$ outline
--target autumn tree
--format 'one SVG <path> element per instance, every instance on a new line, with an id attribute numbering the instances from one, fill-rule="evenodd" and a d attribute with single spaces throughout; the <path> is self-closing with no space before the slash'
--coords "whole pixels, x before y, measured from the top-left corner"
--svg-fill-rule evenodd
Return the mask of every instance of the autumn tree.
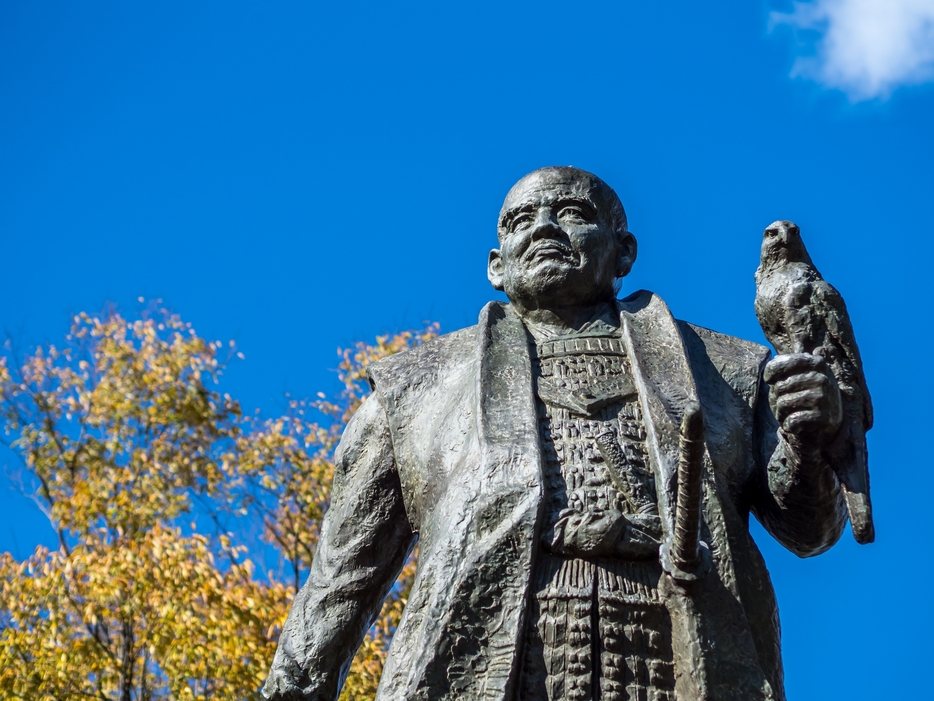
<path id="1" fill-rule="evenodd" d="M 428 340 L 436 334 L 436 327 L 384 337 L 342 353 L 339 374 L 344 390 L 332 400 L 290 401 L 286 415 L 269 419 L 245 414 L 238 402 L 215 388 L 224 367 L 236 357 L 233 345 L 206 341 L 177 316 L 155 307 L 134 321 L 114 313 L 77 316 L 64 344 L 40 347 L 17 363 L 9 352 L 0 361 L 0 409 L 7 443 L 20 459 L 22 475 L 58 536 L 58 548 L 39 548 L 22 562 L 9 553 L 0 553 L 0 698 L 26 701 L 200 699 L 257 699 L 291 601 L 313 557 L 320 521 L 329 504 L 333 453 L 344 426 L 367 392 L 362 369 L 368 362 Z M 348 700 L 373 698 L 390 639 L 402 610 L 415 565 L 410 560 L 354 662 L 342 698 Z M 282 566 L 257 572 L 263 549 L 271 549 Z"/>

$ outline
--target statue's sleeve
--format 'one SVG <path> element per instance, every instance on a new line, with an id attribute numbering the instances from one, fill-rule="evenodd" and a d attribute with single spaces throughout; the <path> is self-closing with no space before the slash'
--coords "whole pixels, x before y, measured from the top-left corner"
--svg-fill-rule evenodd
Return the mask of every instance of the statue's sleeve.
<path id="1" fill-rule="evenodd" d="M 306 583 L 297 594 L 281 634 L 270 674 L 262 692 L 269 701 L 330 701 L 336 700 L 352 659 L 406 560 L 415 539 L 404 509 L 400 482 L 395 466 L 386 413 L 374 397 L 367 399 L 349 422 L 336 453 L 334 484 L 330 506 L 323 520 L 320 537 Z"/>
<path id="2" fill-rule="evenodd" d="M 782 433 L 769 404 L 769 386 L 762 380 L 760 371 L 759 391 L 755 407 L 755 430 L 757 449 L 756 471 L 752 481 L 751 509 L 756 517 L 775 538 L 791 551 L 802 557 L 820 554 L 830 548 L 841 536 L 846 520 L 846 508 L 842 492 L 833 470 L 821 455 L 821 446 L 793 446 Z"/>

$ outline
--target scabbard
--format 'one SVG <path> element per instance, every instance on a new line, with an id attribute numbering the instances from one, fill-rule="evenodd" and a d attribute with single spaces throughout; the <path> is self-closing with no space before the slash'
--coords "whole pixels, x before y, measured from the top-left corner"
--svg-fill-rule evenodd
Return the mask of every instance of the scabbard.
<path id="1" fill-rule="evenodd" d="M 702 491 L 702 477 L 705 433 L 703 419 L 699 404 L 692 402 L 686 406 L 681 424 L 678 475 L 677 502 L 675 520 L 675 526 L 670 551 L 671 563 L 682 570 L 689 571 L 697 568 L 700 562 L 700 518 Z"/>

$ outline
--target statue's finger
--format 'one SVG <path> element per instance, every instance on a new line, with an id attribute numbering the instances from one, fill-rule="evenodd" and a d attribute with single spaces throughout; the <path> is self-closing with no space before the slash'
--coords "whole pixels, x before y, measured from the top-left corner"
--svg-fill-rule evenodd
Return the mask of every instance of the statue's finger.
<path id="1" fill-rule="evenodd" d="M 779 422 L 784 423 L 787 417 L 796 412 L 801 411 L 819 411 L 822 405 L 824 397 L 824 393 L 818 390 L 807 390 L 784 395 L 778 398 L 775 405 L 775 415 Z"/>
<path id="2" fill-rule="evenodd" d="M 767 363 L 764 369 L 763 378 L 767 383 L 772 384 L 790 375 L 821 370 L 827 365 L 821 356 L 805 353 L 795 353 L 777 356 Z"/>
<path id="3" fill-rule="evenodd" d="M 784 430 L 793 434 L 801 433 L 806 430 L 813 430 L 823 424 L 824 420 L 823 414 L 817 410 L 803 410 L 792 413 L 781 423 Z"/>
<path id="4" fill-rule="evenodd" d="M 773 386 L 774 392 L 778 395 L 790 394 L 796 392 L 811 390 L 819 390 L 829 385 L 829 380 L 825 373 L 814 371 L 786 376 L 786 378 L 776 381 Z"/>

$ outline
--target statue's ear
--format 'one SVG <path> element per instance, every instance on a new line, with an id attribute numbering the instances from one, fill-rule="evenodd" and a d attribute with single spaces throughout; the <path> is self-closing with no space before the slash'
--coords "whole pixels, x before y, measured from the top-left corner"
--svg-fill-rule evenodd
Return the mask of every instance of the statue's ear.
<path id="1" fill-rule="evenodd" d="M 488 262 L 488 278 L 493 287 L 497 290 L 503 291 L 504 266 L 500 250 L 494 249 L 490 251 Z"/>
<path id="2" fill-rule="evenodd" d="M 637 256 L 637 242 L 635 237 L 630 231 L 624 231 L 619 234 L 620 240 L 619 254 L 617 259 L 616 272 L 616 278 L 622 278 L 629 274 Z"/>

